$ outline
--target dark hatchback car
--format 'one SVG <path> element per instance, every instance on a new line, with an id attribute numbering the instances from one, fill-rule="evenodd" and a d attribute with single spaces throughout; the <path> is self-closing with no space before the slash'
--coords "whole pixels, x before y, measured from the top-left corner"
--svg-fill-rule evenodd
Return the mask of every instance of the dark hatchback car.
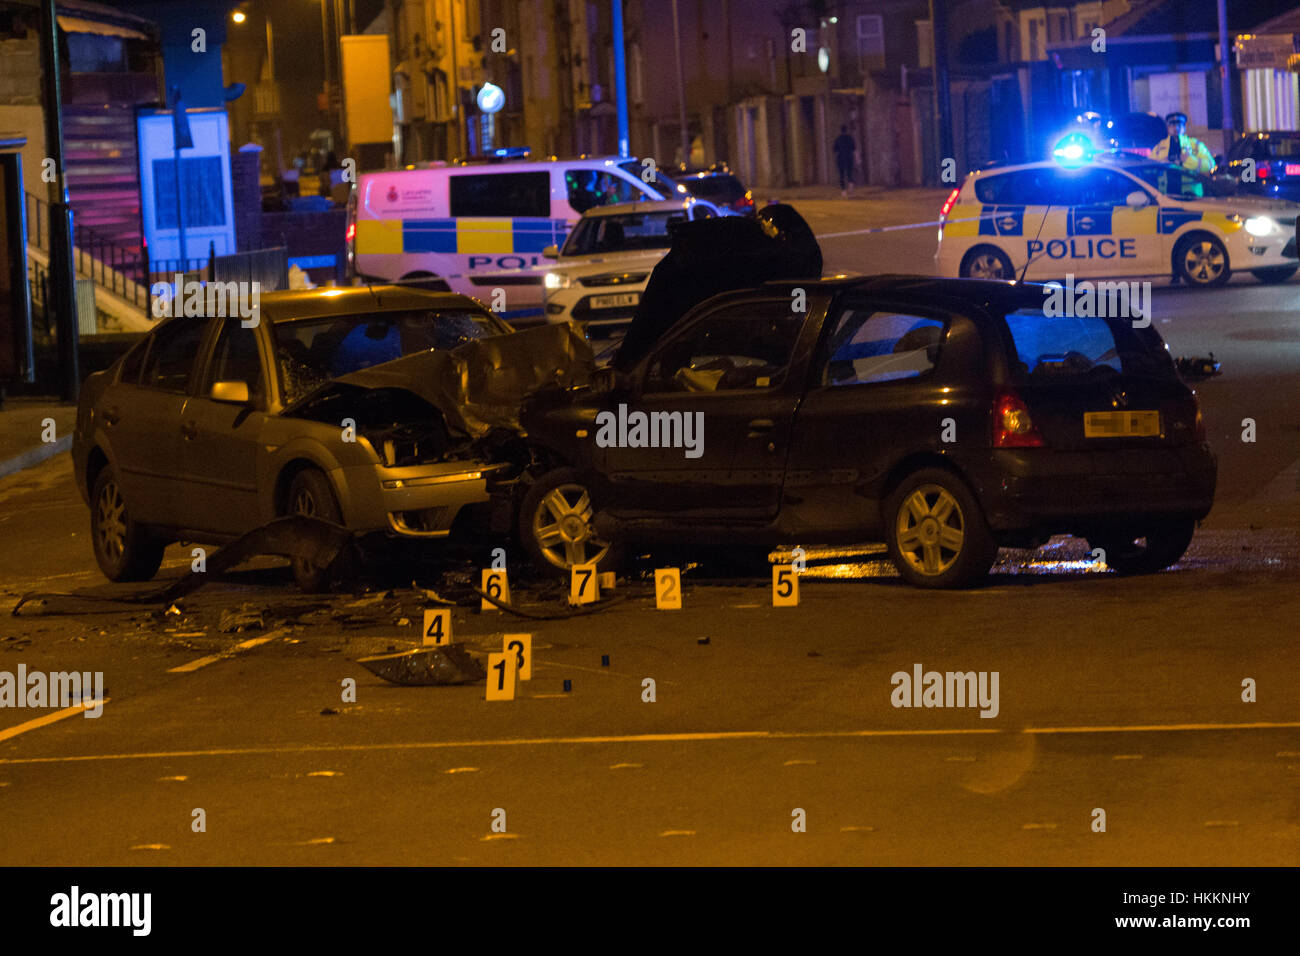
<path id="1" fill-rule="evenodd" d="M 1119 573 L 1149 573 L 1178 562 L 1213 500 L 1217 472 L 1195 396 L 1179 377 L 1159 334 L 1125 319 L 1045 316 L 1045 288 L 1037 284 L 902 276 L 781 282 L 713 297 L 687 313 L 628 372 L 605 372 L 590 387 L 538 391 L 520 411 L 533 450 L 533 464 L 512 489 L 517 531 L 536 564 L 556 572 L 586 561 L 611 567 L 628 546 L 718 546 L 739 549 L 884 540 L 903 579 L 924 587 L 958 587 L 978 580 L 989 570 L 999 546 L 1035 547 L 1058 532 L 1085 537 Z M 800 287 L 806 295 L 806 313 L 791 309 Z"/>
<path id="2" fill-rule="evenodd" d="M 1237 192 L 1300 202 L 1300 131 L 1262 131 L 1248 134 L 1232 145 L 1219 171 L 1220 176 L 1230 179 Z M 1253 178 L 1245 178 L 1248 170 L 1253 164 Z"/>

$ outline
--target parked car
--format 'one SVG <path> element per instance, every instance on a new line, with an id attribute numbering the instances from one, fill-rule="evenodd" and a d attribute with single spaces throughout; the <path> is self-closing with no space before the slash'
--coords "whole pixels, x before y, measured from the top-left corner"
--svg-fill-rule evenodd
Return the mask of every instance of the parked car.
<path id="1" fill-rule="evenodd" d="M 1238 192 L 1291 201 L 1300 201 L 1300 131 L 1272 130 L 1250 133 L 1233 144 L 1220 168 L 1220 172 L 1230 179 Z M 1251 176 L 1246 178 L 1252 165 Z"/>
<path id="2" fill-rule="evenodd" d="M 588 210 L 560 248 L 549 247 L 542 253 L 556 263 L 544 276 L 546 319 L 552 323 L 579 321 L 590 327 L 622 325 L 632 318 L 652 269 L 670 247 L 669 224 L 675 221 L 715 217 L 721 214 L 712 203 L 689 199 L 620 204 Z"/>
<path id="3" fill-rule="evenodd" d="M 611 569 L 628 548 L 727 546 L 740 551 L 786 545 L 884 540 L 902 578 L 921 587 L 959 587 L 980 580 L 1002 546 L 1033 547 L 1060 533 L 1084 536 L 1119 573 L 1153 572 L 1178 562 L 1212 504 L 1217 472 L 1195 395 L 1181 380 L 1156 329 L 1113 318 L 1050 317 L 1044 285 L 908 276 L 774 281 L 712 297 L 680 318 L 628 371 L 604 370 L 592 386 L 540 391 L 527 401 L 519 417 L 534 451 L 511 496 L 518 536 L 539 568 L 562 573 L 583 562 Z M 806 294 L 806 313 L 790 308 L 796 285 Z"/>
<path id="4" fill-rule="evenodd" d="M 90 376 L 81 393 L 73 445 L 75 479 L 90 512 L 91 543 L 100 568 L 111 581 L 146 580 L 158 570 L 165 546 L 171 541 L 225 542 L 285 514 L 303 514 L 325 519 L 362 534 L 431 540 L 446 538 L 464 512 L 488 501 L 487 483 L 497 466 L 477 443 L 494 428 L 514 425 L 511 407 L 525 391 L 582 364 L 581 350 L 570 347 L 576 333 L 564 326 L 517 333 L 477 302 L 464 296 L 390 286 L 269 293 L 261 297 L 258 324 L 247 329 L 239 318 L 178 317 L 164 321 L 106 371 Z M 293 573 L 304 590 L 326 586 L 325 571 L 297 558 Z"/>

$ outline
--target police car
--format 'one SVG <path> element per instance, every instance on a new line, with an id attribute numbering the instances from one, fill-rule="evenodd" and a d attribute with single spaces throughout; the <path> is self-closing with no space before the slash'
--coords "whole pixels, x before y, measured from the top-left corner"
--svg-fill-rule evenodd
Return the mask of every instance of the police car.
<path id="1" fill-rule="evenodd" d="M 546 318 L 551 324 L 577 320 L 589 327 L 624 325 L 634 316 L 651 272 L 672 246 L 669 228 L 674 221 L 721 217 L 721 209 L 708 201 L 690 198 L 602 206 L 587 211 L 561 247 L 548 247 L 542 255 L 556 260 L 555 267 L 544 276 Z"/>
<path id="2" fill-rule="evenodd" d="M 1085 277 L 1168 275 L 1194 286 L 1207 287 L 1227 283 L 1233 269 L 1249 271 L 1263 283 L 1284 282 L 1300 268 L 1295 235 L 1300 204 L 1254 197 L 1216 197 L 1212 179 L 1180 167 L 1121 153 L 1076 156 L 1077 162 L 1048 161 L 983 169 L 970 173 L 960 188 L 952 190 L 941 209 L 936 267 L 939 275 L 982 278 L 1058 279 L 1070 275 Z"/>
<path id="3" fill-rule="evenodd" d="M 583 158 L 578 159 L 467 164 L 436 163 L 415 168 L 363 173 L 349 197 L 346 243 L 350 275 L 363 281 L 416 283 L 435 290 L 456 292 L 489 300 L 499 288 L 505 293 L 505 309 L 490 301 L 495 310 L 510 312 L 542 305 L 543 277 L 550 264 L 542 255 L 544 248 L 561 243 L 585 210 L 608 204 L 663 200 L 667 195 L 621 167 L 622 158 Z"/>

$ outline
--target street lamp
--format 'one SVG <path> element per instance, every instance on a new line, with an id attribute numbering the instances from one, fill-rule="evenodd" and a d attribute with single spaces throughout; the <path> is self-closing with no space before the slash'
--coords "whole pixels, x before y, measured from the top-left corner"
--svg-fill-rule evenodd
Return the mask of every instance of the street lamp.
<path id="1" fill-rule="evenodd" d="M 244 23 L 246 19 L 246 15 L 241 11 L 236 10 L 232 15 L 232 19 L 236 24 L 240 24 Z"/>

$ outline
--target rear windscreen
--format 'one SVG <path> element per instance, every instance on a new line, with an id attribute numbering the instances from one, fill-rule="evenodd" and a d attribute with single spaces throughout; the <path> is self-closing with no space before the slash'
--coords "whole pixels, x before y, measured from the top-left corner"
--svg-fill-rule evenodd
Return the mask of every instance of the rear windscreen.
<path id="1" fill-rule="evenodd" d="M 745 190 L 741 183 L 734 176 L 726 175 L 699 177 L 686 177 L 682 181 L 691 195 L 705 200 L 726 203 L 732 203 L 744 197 Z"/>
<path id="2" fill-rule="evenodd" d="M 1014 352 L 1010 357 L 1013 380 L 1034 381 L 1084 376 L 1107 376 L 1121 373 L 1126 374 L 1174 376 L 1173 366 L 1157 335 L 1148 329 L 1136 330 L 1131 328 L 1131 320 L 1068 316 L 1047 316 L 1040 310 L 1020 310 L 1004 315 Z"/>

